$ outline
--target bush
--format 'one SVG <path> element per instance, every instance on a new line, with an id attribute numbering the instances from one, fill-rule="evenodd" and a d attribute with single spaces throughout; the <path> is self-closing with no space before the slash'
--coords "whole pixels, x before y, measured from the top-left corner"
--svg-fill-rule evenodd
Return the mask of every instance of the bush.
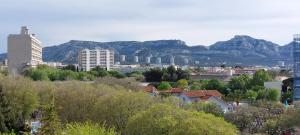
<path id="1" fill-rule="evenodd" d="M 162 82 L 158 85 L 157 89 L 158 87 L 158 90 L 168 90 L 172 88 L 170 84 L 167 82 Z"/>

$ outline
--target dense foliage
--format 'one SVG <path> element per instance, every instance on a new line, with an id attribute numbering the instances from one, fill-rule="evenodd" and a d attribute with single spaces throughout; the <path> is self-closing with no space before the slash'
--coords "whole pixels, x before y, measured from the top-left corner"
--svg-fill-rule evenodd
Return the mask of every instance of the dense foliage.
<path id="1" fill-rule="evenodd" d="M 183 70 L 179 68 L 177 69 L 173 66 L 169 66 L 171 67 L 161 69 L 159 68 L 154 68 L 149 70 L 144 73 L 145 79 L 148 82 L 157 82 L 166 81 L 175 82 L 181 79 L 185 79 L 187 80 L 189 79 L 189 75 L 188 71 Z"/>
<path id="2" fill-rule="evenodd" d="M 45 65 L 40 65 L 36 68 L 30 68 L 25 71 L 25 76 L 29 77 L 36 81 L 39 80 L 48 80 L 55 81 L 74 80 L 89 81 L 94 80 L 98 77 L 103 77 L 110 76 L 118 78 L 124 78 L 127 76 L 117 71 L 106 71 L 105 69 L 98 67 L 95 68 L 88 72 L 79 72 L 71 66 L 68 66 L 62 69 L 58 69 L 49 67 Z"/>
<path id="3" fill-rule="evenodd" d="M 1 107 L 0 120 L 0 132 L 11 133 L 9 132 L 22 133 L 29 132 L 27 121 L 34 120 L 33 115 L 36 112 L 40 112 L 42 117 L 40 120 L 44 123 L 39 131 L 45 134 L 100 134 L 124 134 L 128 133 L 141 134 L 145 131 L 138 132 L 132 128 L 134 124 L 143 126 L 145 122 L 155 123 L 160 122 L 162 126 L 172 124 L 176 122 L 179 128 L 178 131 L 171 131 L 175 134 L 180 134 L 184 131 L 190 131 L 191 134 L 197 134 L 203 131 L 210 133 L 225 133 L 236 134 L 237 130 L 234 126 L 215 116 L 203 113 L 202 108 L 197 110 L 191 107 L 186 109 L 180 101 L 169 98 L 164 99 L 157 97 L 152 97 L 147 94 L 142 92 L 138 92 L 139 87 L 133 87 L 134 81 L 129 85 L 127 79 L 105 78 L 98 80 L 94 82 L 74 81 L 52 82 L 48 81 L 33 81 L 30 79 L 20 77 L 16 78 L 8 77 L 1 77 L 0 81 L 0 85 L 2 89 L 0 93 L 0 103 Z M 174 115 L 167 113 L 155 119 L 135 120 L 137 118 L 144 117 L 145 111 L 149 113 L 154 107 L 157 112 L 177 112 L 184 115 Z M 177 119 L 180 121 L 172 121 L 168 124 L 168 118 Z M 217 127 L 211 127 L 215 122 L 219 123 Z M 153 129 L 147 127 L 147 130 L 157 130 L 154 125 Z M 199 125 L 192 125 L 194 120 Z M 166 127 L 167 130 L 173 129 L 173 127 Z M 185 114 L 187 119 L 182 119 Z M 1 108 L 8 108 L 9 114 L 6 109 Z M 206 119 L 205 123 L 202 119 Z"/>

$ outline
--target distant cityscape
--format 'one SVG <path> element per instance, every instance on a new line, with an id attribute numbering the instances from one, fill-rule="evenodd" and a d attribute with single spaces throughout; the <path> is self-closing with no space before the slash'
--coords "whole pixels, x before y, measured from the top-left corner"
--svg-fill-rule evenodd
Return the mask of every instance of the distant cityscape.
<path id="1" fill-rule="evenodd" d="M 83 48 L 77 49 L 76 56 L 77 64 L 66 64 L 59 61 L 43 62 L 43 51 L 42 42 L 38 40 L 35 34 L 31 34 L 28 27 L 22 26 L 19 34 L 9 34 L 7 41 L 7 49 L 8 47 L 7 58 L 1 64 L 1 71 L 7 70 L 9 76 L 25 76 L 30 77 L 35 81 L 41 80 L 62 81 L 71 79 L 75 79 L 88 82 L 94 82 L 95 78 L 101 78 L 107 76 L 111 76 L 116 78 L 133 77 L 140 82 L 136 86 L 144 92 L 153 97 L 157 97 L 172 96 L 187 104 L 203 102 L 215 104 L 220 109 L 220 113 L 225 114 L 233 113 L 241 106 L 247 106 L 257 99 L 271 101 L 277 101 L 281 100 L 287 106 L 293 101 L 300 100 L 300 35 L 295 35 L 293 39 L 293 64 L 286 65 L 284 61 L 279 61 L 273 66 L 240 66 L 242 65 L 231 66 L 221 62 L 219 66 L 200 66 L 200 61 L 196 60 L 191 61 L 186 57 L 182 57 L 182 63 L 177 65 L 176 56 L 170 55 L 166 55 L 168 59 L 166 62 L 160 57 L 149 54 L 142 58 L 138 55 L 129 55 L 134 59 L 129 62 L 128 55 L 122 54 L 116 55 L 116 50 L 112 48 Z M 293 88 L 284 84 L 293 76 Z M 37 124 L 40 129 L 40 121 L 33 121 L 31 125 Z M 226 101 L 224 96 L 228 97 L 233 96 L 232 101 Z M 288 97 L 283 97 L 289 94 L 292 88 L 294 90 L 293 94 Z M 237 94 L 237 92 L 244 90 L 248 92 Z M 228 85 L 227 89 L 224 84 Z M 262 94 L 259 98 L 258 94 Z M 126 83 L 131 85 L 131 82 Z M 272 80 L 271 76 L 273 72 Z M 251 88 L 250 90 L 245 88 Z M 240 98 L 243 93 L 244 95 Z M 255 91 L 252 90 L 259 89 Z"/>

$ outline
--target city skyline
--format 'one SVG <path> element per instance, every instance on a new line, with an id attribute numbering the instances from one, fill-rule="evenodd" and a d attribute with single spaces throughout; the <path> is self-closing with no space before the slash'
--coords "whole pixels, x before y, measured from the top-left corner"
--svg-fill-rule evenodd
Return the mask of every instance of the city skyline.
<path id="1" fill-rule="evenodd" d="M 109 41 L 125 41 L 132 40 L 139 41 L 169 39 L 179 39 L 184 41 L 189 45 L 210 45 L 218 41 L 227 40 L 235 35 L 248 35 L 255 38 L 264 39 L 282 45 L 286 44 L 292 41 L 291 35 L 299 32 L 300 14 L 300 10 L 297 6 L 300 2 L 296 0 L 283 1 L 279 0 L 267 0 L 263 1 L 255 0 L 250 1 L 226 0 L 214 0 L 209 2 L 202 0 L 190 0 L 186 1 L 172 0 L 157 1 L 143 0 L 119 1 L 121 0 L 91 0 L 87 2 L 83 0 L 72 1 L 68 0 L 61 1 L 55 0 L 49 1 L 25 0 L 21 2 L 13 0 L 4 0 L 0 6 L 0 16 L 2 19 L 0 27 L 2 31 L 0 34 L 0 53 L 6 52 L 7 41 L 6 39 L 9 34 L 19 33 L 18 28 L 25 25 L 29 27 L 37 36 L 43 42 L 43 46 L 50 46 L 59 44 L 73 40 L 87 40 L 104 42 Z"/>

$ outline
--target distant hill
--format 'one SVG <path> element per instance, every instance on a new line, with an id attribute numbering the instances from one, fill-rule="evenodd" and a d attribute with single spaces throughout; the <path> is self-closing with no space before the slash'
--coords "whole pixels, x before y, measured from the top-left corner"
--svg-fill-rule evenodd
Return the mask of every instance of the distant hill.
<path id="1" fill-rule="evenodd" d="M 155 62 L 156 57 L 161 57 L 163 63 L 169 63 L 170 56 L 175 56 L 175 60 L 176 64 L 183 64 L 184 58 L 187 58 L 192 65 L 195 61 L 199 61 L 201 65 L 206 65 L 208 66 L 224 64 L 235 66 L 233 65 L 275 65 L 279 61 L 285 61 L 288 63 L 292 61 L 291 52 L 291 48 L 293 43 L 283 46 L 261 39 L 256 39 L 249 36 L 238 35 L 227 41 L 221 41 L 209 46 L 197 45 L 199 46 L 188 46 L 184 41 L 178 40 L 168 40 L 146 41 L 142 42 L 134 41 L 103 42 L 85 41 L 74 40 L 55 46 L 43 47 L 43 60 L 47 62 L 52 61 L 57 61 L 65 63 L 77 63 L 77 54 L 80 49 L 87 48 L 91 49 L 96 48 L 114 49 L 116 53 L 115 57 L 116 61 L 119 61 L 120 55 L 126 55 L 127 63 L 133 63 L 133 56 L 139 56 L 141 62 L 144 62 L 146 57 L 150 56 L 152 57 L 151 62 Z M 2 54 L 0 58 L 6 56 Z"/>

